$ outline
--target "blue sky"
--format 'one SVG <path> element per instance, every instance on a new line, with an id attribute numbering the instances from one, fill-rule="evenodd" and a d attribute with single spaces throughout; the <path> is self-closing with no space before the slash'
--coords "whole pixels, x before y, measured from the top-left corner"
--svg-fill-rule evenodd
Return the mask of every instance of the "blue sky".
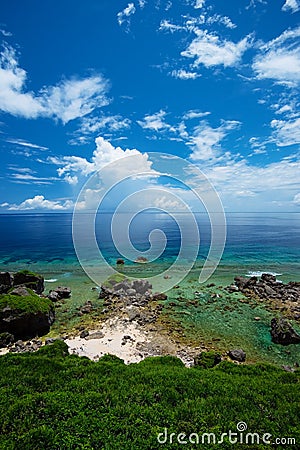
<path id="1" fill-rule="evenodd" d="M 234 0 L 230 1 L 190 0 L 143 0 L 129 1 L 95 0 L 25 1 L 3 0 L 1 4 L 0 115 L 1 165 L 0 212 L 33 211 L 68 211 L 72 209 L 82 186 L 90 176 L 106 164 L 130 155 L 140 156 L 141 169 L 156 170 L 148 152 L 160 152 L 181 156 L 199 168 L 213 184 L 227 211 L 299 211 L 300 203 L 300 124 L 299 109 L 300 47 L 299 0 Z M 169 185 L 180 197 L 187 193 L 157 174 L 145 183 L 150 188 Z M 197 183 L 197 176 L 191 173 L 183 179 L 191 187 Z M 155 200 L 160 207 L 177 206 L 163 197 Z M 124 176 L 129 168 L 124 163 Z"/>

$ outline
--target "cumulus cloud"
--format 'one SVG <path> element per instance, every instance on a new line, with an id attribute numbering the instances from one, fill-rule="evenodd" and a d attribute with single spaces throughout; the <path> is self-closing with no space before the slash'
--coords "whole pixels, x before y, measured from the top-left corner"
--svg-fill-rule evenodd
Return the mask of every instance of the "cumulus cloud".
<path id="1" fill-rule="evenodd" d="M 299 11 L 300 7 L 300 4 L 298 0 L 286 0 L 283 6 L 282 7 L 282 11 L 294 13 Z"/>
<path id="2" fill-rule="evenodd" d="M 262 46 L 260 54 L 255 58 L 252 67 L 258 79 L 272 79 L 278 82 L 282 82 L 292 85 L 300 81 L 300 49 L 298 41 L 300 34 L 300 27 L 293 30 L 288 30 L 284 32 L 278 37 Z"/>
<path id="3" fill-rule="evenodd" d="M 26 90 L 27 72 L 19 66 L 15 50 L 9 46 L 5 46 L 0 55 L 0 82 L 1 86 L 0 95 L 0 110 L 13 115 L 30 119 L 34 119 L 38 117 L 48 117 L 61 120 L 64 124 L 74 119 L 85 116 L 95 109 L 107 104 L 108 102 L 106 95 L 108 88 L 108 82 L 100 75 L 95 75 L 81 79 L 77 78 L 73 78 L 69 80 L 64 80 L 55 86 L 51 86 L 45 87 L 37 93 Z"/>
<path id="4" fill-rule="evenodd" d="M 64 178 L 69 184 L 75 184 L 78 180 L 78 176 L 87 176 L 100 170 L 109 164 L 123 158 L 123 164 L 124 175 L 136 174 L 140 172 L 153 172 L 151 168 L 151 163 L 148 158 L 148 154 L 143 154 L 136 149 L 126 149 L 124 150 L 120 147 L 115 147 L 108 141 L 101 137 L 97 137 L 95 140 L 96 147 L 90 160 L 76 156 L 65 156 L 61 158 L 49 158 L 50 162 L 56 165 L 60 166 L 57 171 L 59 176 Z M 127 163 L 125 158 L 130 156 L 138 156 L 135 160 L 136 167 L 130 167 L 132 161 Z M 113 178 L 118 174 L 114 174 L 114 170 L 112 167 L 110 175 L 108 168 L 106 175 Z"/>
<path id="5" fill-rule="evenodd" d="M 1 205 L 2 207 L 5 206 L 9 210 L 41 210 L 39 209 L 46 210 L 70 210 L 73 206 L 73 202 L 70 200 L 61 201 L 55 200 L 48 200 L 42 195 L 36 195 L 35 197 L 26 199 L 22 203 L 18 204 L 13 204 L 9 205 L 7 202 Z"/>
<path id="6" fill-rule="evenodd" d="M 226 40 L 221 40 L 216 34 L 210 33 L 206 30 L 197 30 L 196 33 L 197 37 L 193 39 L 187 49 L 181 53 L 182 56 L 195 59 L 194 64 L 195 68 L 201 64 L 208 68 L 211 67 L 221 65 L 228 67 L 236 66 L 240 61 L 244 53 L 250 46 L 250 36 L 246 37 L 237 43 Z"/>

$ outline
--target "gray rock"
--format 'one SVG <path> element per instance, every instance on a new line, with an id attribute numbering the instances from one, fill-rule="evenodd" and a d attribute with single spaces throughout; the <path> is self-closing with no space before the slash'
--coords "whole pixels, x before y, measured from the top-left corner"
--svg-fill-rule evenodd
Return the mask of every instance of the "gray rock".
<path id="1" fill-rule="evenodd" d="M 20 296 L 30 296 L 31 294 L 26 287 L 22 286 L 17 286 L 19 287 L 15 287 L 12 291 L 11 289 L 10 294 Z"/>
<path id="2" fill-rule="evenodd" d="M 233 350 L 230 350 L 228 353 L 228 354 L 231 359 L 236 361 L 243 362 L 246 360 L 246 353 L 241 349 L 237 349 Z"/>
<path id="3" fill-rule="evenodd" d="M 99 331 L 92 333 L 85 337 L 86 340 L 99 339 L 105 338 L 103 337 L 105 336 L 103 332 Z"/>
<path id="4" fill-rule="evenodd" d="M 89 331 L 87 330 L 83 330 L 80 334 L 80 338 L 85 338 L 89 336 Z"/>
<path id="5" fill-rule="evenodd" d="M 291 325 L 287 320 L 283 318 L 278 319 L 274 317 L 271 321 L 271 331 L 272 342 L 283 345 L 297 344 L 300 343 L 300 335 L 295 331 Z"/>
<path id="6" fill-rule="evenodd" d="M 59 294 L 55 291 L 50 291 L 48 297 L 51 301 L 55 302 L 59 300 L 60 298 Z"/>
<path id="7" fill-rule="evenodd" d="M 58 294 L 60 300 L 61 299 L 65 299 L 70 298 L 71 294 L 71 289 L 67 287 L 62 287 L 60 286 L 53 290 Z"/>

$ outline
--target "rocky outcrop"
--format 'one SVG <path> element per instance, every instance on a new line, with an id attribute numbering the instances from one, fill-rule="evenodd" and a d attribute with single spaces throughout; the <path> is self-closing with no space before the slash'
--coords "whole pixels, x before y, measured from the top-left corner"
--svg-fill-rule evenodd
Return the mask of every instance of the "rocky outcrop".
<path id="1" fill-rule="evenodd" d="M 18 339 L 30 338 L 48 333 L 55 317 L 52 302 L 45 298 L 40 297 L 28 288 L 23 286 L 13 289 L 9 294 L 1 295 L 0 298 L 0 333 L 6 332 L 10 333 Z"/>
<path id="2" fill-rule="evenodd" d="M 278 318 L 273 318 L 271 322 L 271 332 L 272 342 L 283 345 L 297 344 L 300 343 L 300 335 L 295 331 L 291 325 L 286 319 L 282 318 L 276 319 Z"/>
<path id="3" fill-rule="evenodd" d="M 40 294 L 44 291 L 44 278 L 40 275 L 35 274 L 35 273 L 26 270 L 14 273 L 6 272 L 0 272 L 0 294 L 7 293 L 14 287 L 24 286 L 34 291 L 35 293 Z"/>
<path id="4" fill-rule="evenodd" d="M 290 282 L 285 284 L 276 280 L 275 276 L 267 273 L 263 273 L 260 278 L 254 276 L 249 278 L 238 276 L 234 278 L 234 284 L 228 287 L 227 290 L 231 292 L 239 291 L 249 297 L 255 296 L 262 299 L 277 299 L 283 302 L 300 302 L 300 282 Z"/>
<path id="5" fill-rule="evenodd" d="M 99 295 L 99 298 L 104 300 L 103 305 L 105 308 L 102 312 L 112 312 L 118 316 L 123 315 L 129 322 L 136 321 L 139 325 L 144 325 L 148 323 L 152 323 L 156 321 L 163 307 L 158 301 L 167 299 L 166 294 L 158 293 L 152 294 L 152 286 L 147 280 L 141 279 L 132 281 L 125 279 L 119 282 L 111 281 L 105 285 L 102 285 Z"/>

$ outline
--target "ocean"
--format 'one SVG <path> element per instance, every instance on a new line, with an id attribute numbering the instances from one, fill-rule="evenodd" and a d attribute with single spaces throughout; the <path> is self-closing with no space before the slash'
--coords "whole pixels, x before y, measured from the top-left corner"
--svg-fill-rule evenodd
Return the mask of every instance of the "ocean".
<path id="1" fill-rule="evenodd" d="M 300 213 L 280 214 L 269 213 L 251 214 L 229 213 L 226 217 L 227 224 L 226 243 L 220 264 L 212 276 L 211 281 L 226 279 L 235 274 L 249 275 L 266 271 L 278 274 L 285 281 L 300 281 Z M 61 276 L 73 277 L 78 275 L 82 270 L 75 251 L 72 236 L 72 214 L 64 213 L 52 213 L 28 214 L 0 214 L 0 270 L 9 270 L 28 269 L 40 272 L 50 277 Z M 147 265 L 147 270 L 159 272 L 159 266 L 165 267 L 174 263 L 180 249 L 181 239 L 179 226 L 174 219 L 166 214 L 152 214 L 142 213 L 133 218 L 129 231 L 129 239 L 135 250 L 125 248 L 125 258 L 114 245 L 111 234 L 111 214 L 99 214 L 96 219 L 96 240 L 104 259 L 111 265 L 115 265 L 117 258 L 123 257 L 127 266 L 136 267 L 135 263 L 126 257 L 133 258 L 149 249 L 149 235 L 152 230 L 161 229 L 165 234 L 167 242 L 164 250 L 160 256 Z M 190 263 L 188 255 L 197 253 L 196 261 L 201 265 L 207 256 L 211 239 L 209 219 L 203 214 L 195 214 L 200 236 L 200 247 L 195 249 L 194 235 L 189 236 L 189 224 L 185 225 L 183 233 L 187 234 L 185 254 L 181 257 L 181 264 Z M 162 236 L 154 233 L 152 249 L 154 257 L 162 245 Z M 85 255 L 89 263 L 93 265 L 94 251 L 87 246 Z M 120 230 L 127 221 L 120 215 L 118 218 Z M 82 222 L 91 222 L 89 215 L 82 214 Z M 94 264 L 100 264 L 102 261 L 95 259 Z M 82 247 L 86 246 L 83 240 Z"/>
<path id="2" fill-rule="evenodd" d="M 169 286 L 180 285 L 168 291 L 168 301 L 177 305 L 168 309 L 168 314 L 184 327 L 186 337 L 214 347 L 218 350 L 235 347 L 245 349 L 250 361 L 263 361 L 291 365 L 300 360 L 300 353 L 297 345 L 286 348 L 272 343 L 269 332 L 270 321 L 274 314 L 260 305 L 254 308 L 233 298 L 221 297 L 212 303 L 206 292 L 199 300 L 200 307 L 188 306 L 179 299 L 195 300 L 195 292 L 200 291 L 199 274 L 208 255 L 212 236 L 209 219 L 203 214 L 195 214 L 200 236 L 200 246 L 198 246 L 188 218 L 182 217 L 178 226 L 178 216 L 174 217 L 161 213 L 141 213 L 134 217 L 127 233 L 128 215 L 118 217 L 114 232 L 114 241 L 111 232 L 112 214 L 98 214 L 95 220 L 95 241 L 101 252 L 101 259 L 97 248 L 90 248 L 91 242 L 87 233 L 93 217 L 82 213 L 80 218 L 82 235 L 76 245 L 76 249 L 81 248 L 81 264 L 78 260 L 72 237 L 72 214 L 60 213 L 48 213 L 32 214 L 0 214 L 0 271 L 13 271 L 27 269 L 40 273 L 45 277 L 46 292 L 54 286 L 61 285 L 71 286 L 72 298 L 65 309 L 66 315 L 61 319 L 58 313 L 55 327 L 59 331 L 62 324 L 65 328 L 77 317 L 76 308 L 87 300 L 95 301 L 97 283 L 107 272 L 107 266 L 128 276 L 154 279 L 155 290 L 164 290 Z M 225 248 L 219 264 L 210 278 L 203 284 L 214 283 L 217 288 L 231 284 L 235 275 L 250 276 L 266 272 L 275 274 L 279 282 L 300 281 L 300 213 L 286 214 L 263 213 L 257 214 L 231 213 L 226 215 L 227 227 Z M 180 253 L 182 232 L 185 234 L 183 251 L 178 264 L 173 271 L 167 272 L 176 262 Z M 148 255 L 148 264 L 138 264 L 134 262 L 136 255 Z M 116 260 L 121 257 L 125 259 L 125 266 L 116 266 Z M 93 279 L 89 279 L 82 266 L 92 271 Z M 258 316 L 262 319 L 256 323 L 254 316 Z M 117 242 L 121 235 L 125 242 Z"/>

